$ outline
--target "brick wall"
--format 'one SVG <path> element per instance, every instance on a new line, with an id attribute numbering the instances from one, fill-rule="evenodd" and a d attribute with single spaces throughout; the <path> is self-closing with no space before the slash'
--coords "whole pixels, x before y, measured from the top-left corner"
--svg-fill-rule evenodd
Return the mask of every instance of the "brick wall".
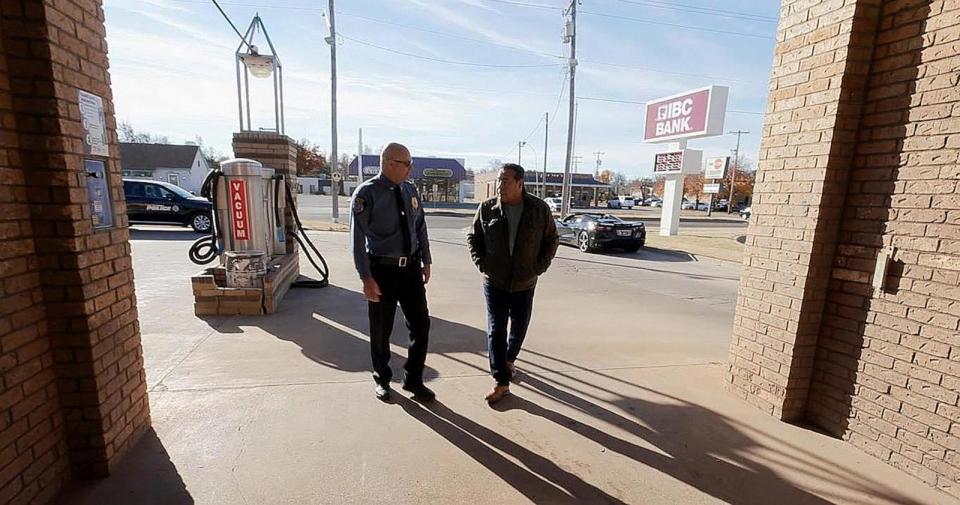
<path id="1" fill-rule="evenodd" d="M 106 476 L 122 455 L 150 425 L 130 255 L 107 64 L 102 8 L 99 1 L 6 1 L 0 2 L 0 65 L 0 124 L 4 150 L 0 152 L 0 244 L 4 261 L 0 271 L 0 328 L 4 402 L 0 406 L 0 498 L 13 503 L 46 503 L 68 478 Z M 110 151 L 105 158 L 115 227 L 96 231 L 91 220 L 78 100 L 78 88 L 100 96 L 104 101 Z"/>
<path id="2" fill-rule="evenodd" d="M 785 1 L 782 7 L 754 193 L 753 214 L 747 235 L 731 349 L 729 388 L 740 396 L 784 420 L 803 418 L 812 373 L 820 322 L 839 219 L 841 215 L 848 174 L 878 11 L 869 2 L 811 1 Z"/>
<path id="3" fill-rule="evenodd" d="M 48 501 L 61 485 L 67 473 L 68 458 L 54 370 L 52 366 L 53 358 L 47 332 L 39 270 L 27 196 L 27 191 L 19 156 L 19 137 L 16 132 L 17 120 L 10 91 L 7 57 L 0 58 L 0 245 L 0 372 L 0 498 L 0 503 Z M 0 55 L 6 55 L 6 37 L 0 37 Z M 8 25 L 2 24 L 0 32 Z"/>
<path id="4" fill-rule="evenodd" d="M 960 244 L 960 196 L 957 192 L 960 175 L 960 92 L 957 88 L 960 64 L 960 4 L 939 2 L 886 2 L 882 12 L 849 190 L 834 261 L 808 415 L 816 424 L 931 484 L 960 497 Z M 870 283 L 880 247 L 896 246 L 895 265 L 884 291 L 874 292 Z"/>
<path id="5" fill-rule="evenodd" d="M 787 420 L 806 420 L 953 495 L 960 496 L 960 163 L 960 6 L 955 2 L 906 0 L 857 2 L 783 2 L 754 202 L 731 348 L 730 389 L 771 413 Z M 874 290 L 871 283 L 879 251 L 888 245 L 898 248 L 884 290 Z"/>

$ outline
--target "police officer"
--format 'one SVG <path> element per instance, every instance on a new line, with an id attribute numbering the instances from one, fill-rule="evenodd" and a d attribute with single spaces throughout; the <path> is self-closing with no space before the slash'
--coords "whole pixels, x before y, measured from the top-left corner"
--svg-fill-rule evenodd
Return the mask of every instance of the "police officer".
<path id="1" fill-rule="evenodd" d="M 405 367 L 406 373 L 403 388 L 422 400 L 432 400 L 436 395 L 423 384 L 422 376 L 426 357 L 430 324 L 425 287 L 430 278 L 431 257 L 424 214 L 415 185 L 406 181 L 411 171 L 412 159 L 409 150 L 401 144 L 391 142 L 381 151 L 381 173 L 356 187 L 352 201 L 351 230 L 354 263 L 363 284 L 363 294 L 368 303 L 371 351 L 376 398 L 385 401 L 390 398 L 392 371 L 389 365 L 391 332 L 398 302 L 403 312 L 411 343 Z"/>

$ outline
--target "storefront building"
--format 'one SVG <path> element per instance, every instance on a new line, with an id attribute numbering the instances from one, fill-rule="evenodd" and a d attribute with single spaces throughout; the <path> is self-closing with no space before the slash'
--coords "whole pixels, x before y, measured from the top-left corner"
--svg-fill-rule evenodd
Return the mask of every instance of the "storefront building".
<path id="1" fill-rule="evenodd" d="M 410 180 L 415 184 L 424 202 L 447 203 L 460 203 L 462 199 L 461 185 L 467 177 L 463 159 L 428 157 L 412 157 L 413 164 L 410 176 Z M 380 169 L 380 155 L 366 155 L 362 156 L 363 166 L 363 179 L 367 179 L 376 175 Z M 355 156 L 349 167 L 349 180 L 358 182 L 358 164 Z"/>
<path id="2" fill-rule="evenodd" d="M 611 186 L 598 180 L 591 174 L 571 174 L 571 195 L 573 207 L 588 207 L 607 200 L 611 193 Z M 563 172 L 547 172 L 545 187 L 542 172 L 526 171 L 524 181 L 527 191 L 542 198 L 561 196 L 562 190 Z M 477 201 L 482 201 L 496 196 L 498 171 L 491 171 L 475 175 L 475 193 Z"/>

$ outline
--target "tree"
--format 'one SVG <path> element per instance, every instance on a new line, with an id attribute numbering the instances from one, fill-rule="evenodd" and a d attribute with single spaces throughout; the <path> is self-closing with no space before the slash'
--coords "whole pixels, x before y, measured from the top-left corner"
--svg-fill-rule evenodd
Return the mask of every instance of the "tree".
<path id="1" fill-rule="evenodd" d="M 117 129 L 119 142 L 128 143 L 143 143 L 166 144 L 170 143 L 166 136 L 155 135 L 145 132 L 136 130 L 129 122 L 121 121 Z"/>
<path id="2" fill-rule="evenodd" d="M 482 169 L 478 170 L 478 173 L 485 173 L 489 172 L 498 171 L 502 166 L 504 164 L 502 160 L 496 158 L 488 160 L 487 167 Z"/>
<path id="3" fill-rule="evenodd" d="M 652 187 L 652 192 L 657 196 L 662 199 L 664 194 L 665 184 L 666 179 L 665 176 L 657 175 L 654 180 L 654 183 Z"/>
<path id="4" fill-rule="evenodd" d="M 221 162 L 229 158 L 229 156 L 225 155 L 213 147 L 205 145 L 204 141 L 200 135 L 196 135 L 194 143 L 200 148 L 201 154 L 205 159 L 207 163 L 211 168 L 218 168 Z"/>
<path id="5" fill-rule="evenodd" d="M 330 175 L 330 169 L 327 163 L 326 156 L 320 149 L 318 145 L 312 143 L 306 138 L 294 142 L 297 148 L 297 176 L 317 176 L 321 174 Z"/>
<path id="6" fill-rule="evenodd" d="M 704 196 L 703 188 L 704 182 L 704 178 L 702 173 L 683 176 L 683 192 L 685 196 L 693 197 L 696 203 L 698 204 Z"/>

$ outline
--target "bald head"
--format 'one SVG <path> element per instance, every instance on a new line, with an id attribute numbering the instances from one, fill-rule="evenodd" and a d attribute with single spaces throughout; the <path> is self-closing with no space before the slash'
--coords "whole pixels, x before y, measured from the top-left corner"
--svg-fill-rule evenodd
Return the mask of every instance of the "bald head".
<path id="1" fill-rule="evenodd" d="M 380 160 L 382 173 L 394 184 L 399 184 L 406 180 L 409 176 L 412 164 L 412 159 L 409 151 L 406 146 L 398 143 L 389 143 L 382 151 Z"/>

